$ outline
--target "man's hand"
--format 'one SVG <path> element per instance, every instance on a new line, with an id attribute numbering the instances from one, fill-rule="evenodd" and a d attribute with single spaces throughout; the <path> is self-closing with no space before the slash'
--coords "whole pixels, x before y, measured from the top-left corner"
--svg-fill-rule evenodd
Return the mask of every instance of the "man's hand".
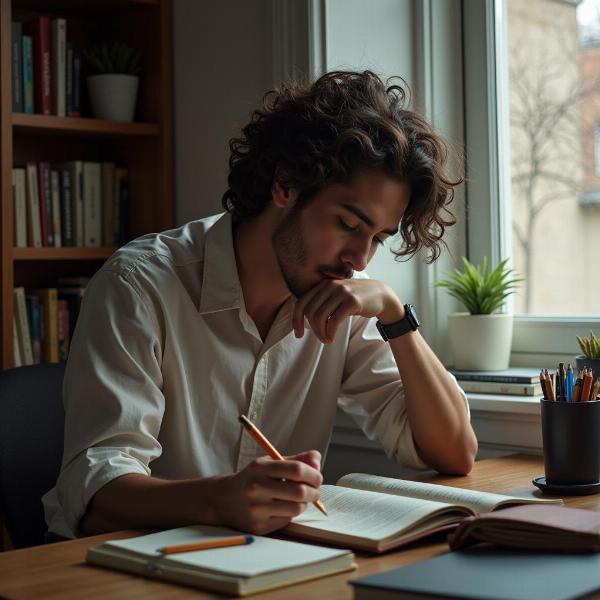
<path id="1" fill-rule="evenodd" d="M 403 305 L 390 286 L 382 282 L 369 279 L 327 279 L 315 286 L 297 301 L 293 315 L 293 326 L 296 337 L 302 337 L 304 333 L 304 317 L 308 320 L 313 331 L 322 342 L 328 344 L 334 341 L 337 330 L 344 319 L 350 316 L 356 315 L 368 318 L 377 316 L 385 325 L 403 319 L 404 313 Z"/>
<path id="2" fill-rule="evenodd" d="M 293 518 L 304 511 L 308 503 L 316 501 L 319 497 L 319 487 L 323 481 L 320 471 L 320 452 L 310 451 L 298 455 L 287 457 L 285 461 L 274 460 L 268 457 L 262 457 L 253 461 L 241 471 L 233 475 L 224 477 L 221 481 L 218 513 L 218 522 L 259 535 L 271 532 L 287 525 Z"/>

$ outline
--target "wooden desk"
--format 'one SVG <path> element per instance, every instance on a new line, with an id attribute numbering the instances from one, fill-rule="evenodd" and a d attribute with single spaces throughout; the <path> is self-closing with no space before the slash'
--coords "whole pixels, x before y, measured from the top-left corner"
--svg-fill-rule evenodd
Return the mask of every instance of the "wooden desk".
<path id="1" fill-rule="evenodd" d="M 126 531 L 27 549 L 0 553 L 0 597 L 4 599 L 47 598 L 102 600 L 109 598 L 186 600 L 224 597 L 181 586 L 163 583 L 86 565 L 84 561 L 87 549 L 106 540 L 135 536 L 140 532 Z M 348 599 L 352 597 L 351 587 L 347 584 L 349 580 L 397 567 L 435 556 L 448 550 L 446 543 L 429 543 L 379 556 L 357 553 L 358 570 L 276 590 L 255 596 L 263 600 L 303 600 L 307 598 Z M 537 491 L 531 483 L 531 478 L 544 473 L 541 457 L 515 456 L 491 459 L 478 462 L 469 476 L 463 477 L 434 476 L 426 481 L 480 490 L 519 495 L 538 495 Z M 600 511 L 600 494 L 589 496 L 566 498 L 565 504 Z"/>

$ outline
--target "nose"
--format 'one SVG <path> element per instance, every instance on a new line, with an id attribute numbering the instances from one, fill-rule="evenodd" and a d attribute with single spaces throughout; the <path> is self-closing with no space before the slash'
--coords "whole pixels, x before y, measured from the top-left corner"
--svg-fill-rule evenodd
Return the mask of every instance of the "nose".
<path id="1" fill-rule="evenodd" d="M 371 249 L 372 245 L 370 240 L 355 240 L 353 244 L 345 247 L 340 256 L 340 260 L 347 265 L 353 270 L 358 271 L 363 271 L 366 267 L 371 257 Z"/>

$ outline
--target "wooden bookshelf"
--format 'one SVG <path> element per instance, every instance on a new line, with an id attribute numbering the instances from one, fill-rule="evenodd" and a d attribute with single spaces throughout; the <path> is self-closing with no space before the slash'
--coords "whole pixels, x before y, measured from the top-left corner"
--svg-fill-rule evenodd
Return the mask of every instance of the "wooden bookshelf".
<path id="1" fill-rule="evenodd" d="M 173 170 L 171 0 L 0 0 L 0 75 L 2 83 L 0 94 L 0 333 L 0 369 L 13 367 L 13 290 L 14 286 L 49 287 L 61 276 L 91 276 L 114 251 L 113 247 L 13 248 L 13 222 L 12 167 L 24 165 L 26 161 L 45 161 L 59 163 L 73 160 L 113 162 L 129 170 L 129 215 L 126 227 L 128 240 L 148 232 L 166 230 L 174 225 Z M 84 81 L 82 118 L 12 113 L 11 21 L 28 21 L 38 15 L 67 18 L 67 36 L 80 49 L 115 40 L 125 41 L 141 53 L 143 62 L 135 122 L 125 123 L 94 119 L 86 108 Z"/>

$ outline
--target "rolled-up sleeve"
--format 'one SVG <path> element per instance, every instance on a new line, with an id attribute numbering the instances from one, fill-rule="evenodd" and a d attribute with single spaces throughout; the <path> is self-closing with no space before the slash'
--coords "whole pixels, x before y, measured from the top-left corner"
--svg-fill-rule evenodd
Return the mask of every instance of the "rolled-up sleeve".
<path id="1" fill-rule="evenodd" d="M 94 277 L 87 289 L 74 335 L 65 376 L 63 392 L 66 417 L 63 463 L 56 487 L 56 494 L 67 524 L 73 533 L 77 534 L 79 522 L 90 500 L 97 491 L 114 478 L 130 473 L 150 474 L 149 463 L 162 454 L 158 436 L 164 411 L 161 368 L 162 350 L 160 325 L 155 311 L 131 281 L 116 272 L 103 270 Z"/>
<path id="2" fill-rule="evenodd" d="M 406 466 L 423 469 L 428 467 L 418 454 L 406 410 L 404 389 L 394 357 L 388 344 L 383 341 L 375 325 L 375 319 L 365 319 L 354 316 L 349 342 L 339 403 L 340 407 L 354 419 L 368 438 L 378 440 L 388 456 Z M 453 376 L 448 372 L 449 385 L 457 385 Z M 469 409 L 463 390 L 467 414 Z"/>

